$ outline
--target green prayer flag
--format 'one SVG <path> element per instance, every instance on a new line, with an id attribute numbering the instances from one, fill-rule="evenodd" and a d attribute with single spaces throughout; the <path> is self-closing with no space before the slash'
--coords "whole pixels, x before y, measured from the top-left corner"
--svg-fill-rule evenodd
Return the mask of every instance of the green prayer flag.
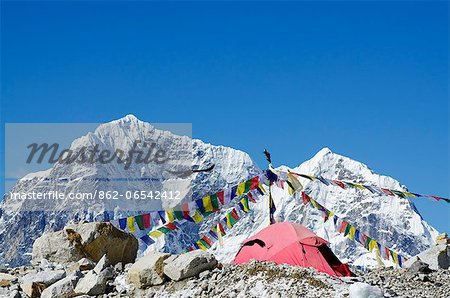
<path id="1" fill-rule="evenodd" d="M 214 194 L 210 196 L 213 209 L 214 210 L 218 210 L 220 208 L 219 201 L 217 195 L 218 194 Z"/>
<path id="2" fill-rule="evenodd" d="M 142 215 L 139 215 L 135 216 L 135 221 L 137 224 L 140 230 L 144 230 L 143 220 Z"/>
<path id="3" fill-rule="evenodd" d="M 348 235 L 352 226 L 353 225 L 347 224 L 346 229 L 345 227 L 344 237 Z"/>

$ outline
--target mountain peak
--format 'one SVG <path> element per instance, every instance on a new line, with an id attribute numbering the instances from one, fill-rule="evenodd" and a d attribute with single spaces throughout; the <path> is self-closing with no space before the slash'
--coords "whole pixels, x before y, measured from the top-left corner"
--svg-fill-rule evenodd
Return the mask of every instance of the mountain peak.
<path id="1" fill-rule="evenodd" d="M 128 114 L 123 117 L 115 121 L 126 123 L 135 122 L 142 122 L 142 121 L 138 119 L 135 115 L 131 114 Z"/>
<path id="2" fill-rule="evenodd" d="M 325 147 L 323 148 L 319 151 L 316 153 L 315 157 L 322 157 L 328 154 L 333 153 L 328 147 Z"/>

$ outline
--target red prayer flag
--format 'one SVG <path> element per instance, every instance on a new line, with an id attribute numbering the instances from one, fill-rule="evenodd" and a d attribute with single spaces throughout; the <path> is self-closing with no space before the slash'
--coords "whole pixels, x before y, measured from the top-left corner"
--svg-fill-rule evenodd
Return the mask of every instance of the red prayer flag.
<path id="1" fill-rule="evenodd" d="M 231 216 L 236 220 L 240 219 L 239 218 L 239 217 L 235 208 L 234 207 L 231 213 Z"/>
<path id="2" fill-rule="evenodd" d="M 256 176 L 252 178 L 251 181 L 250 190 L 253 190 L 259 187 L 259 176 Z"/>
<path id="3" fill-rule="evenodd" d="M 218 223 L 219 228 L 221 233 L 223 234 L 221 235 L 225 235 L 226 234 L 222 224 L 220 223 Z"/>
<path id="4" fill-rule="evenodd" d="M 333 180 L 333 183 L 334 181 L 337 185 L 343 189 L 345 189 L 345 184 L 338 180 Z"/>
<path id="5" fill-rule="evenodd" d="M 310 202 L 311 198 L 304 192 L 302 192 L 302 200 L 304 205 L 308 204 Z"/>
<path id="6" fill-rule="evenodd" d="M 389 189 L 383 188 L 380 189 L 386 194 L 390 196 L 395 196 L 394 193 L 392 193 Z"/>
<path id="7" fill-rule="evenodd" d="M 256 203 L 256 201 L 252 194 L 252 193 L 249 192 L 247 195 L 250 201 L 254 203 Z"/>
<path id="8" fill-rule="evenodd" d="M 142 217 L 143 225 L 145 229 L 147 229 L 151 227 L 150 220 L 150 215 L 149 213 L 147 214 L 143 214 Z"/>
<path id="9" fill-rule="evenodd" d="M 176 229 L 176 225 L 173 223 L 169 223 L 164 226 L 168 228 L 171 230 L 175 230 Z"/>
<path id="10" fill-rule="evenodd" d="M 345 230 L 348 224 L 347 222 L 343 220 L 340 228 L 339 233 L 343 233 Z"/>
<path id="11" fill-rule="evenodd" d="M 210 239 L 205 235 L 201 238 L 201 239 L 205 241 L 209 246 L 212 246 L 212 243 Z"/>
<path id="12" fill-rule="evenodd" d="M 218 196 L 219 201 L 223 206 L 224 204 L 224 191 L 221 191 L 217 193 L 217 198 Z"/>
<path id="13" fill-rule="evenodd" d="M 184 218 L 188 218 L 190 213 L 189 208 L 189 204 L 187 203 L 183 203 L 181 208 L 183 213 Z"/>

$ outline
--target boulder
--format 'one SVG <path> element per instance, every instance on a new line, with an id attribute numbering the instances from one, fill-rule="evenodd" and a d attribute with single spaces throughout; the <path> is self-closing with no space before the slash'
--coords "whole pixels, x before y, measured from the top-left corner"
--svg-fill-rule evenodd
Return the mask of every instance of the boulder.
<path id="1" fill-rule="evenodd" d="M 133 283 L 136 287 L 141 288 L 145 288 L 150 286 L 159 285 L 164 282 L 164 261 L 171 256 L 170 254 L 157 252 L 150 252 L 141 258 L 135 263 L 131 267 L 128 271 L 128 278 L 129 282 Z"/>
<path id="2" fill-rule="evenodd" d="M 29 273 L 22 277 L 21 279 L 21 283 L 31 282 L 43 284 L 46 286 L 48 286 L 60 280 L 66 276 L 66 272 L 63 270 L 55 270 L 57 271 L 49 270 L 46 270 L 35 273 Z"/>
<path id="3" fill-rule="evenodd" d="M 17 281 L 17 277 L 14 276 L 6 273 L 0 273 L 0 287 L 6 287 L 13 283 L 13 282 Z"/>
<path id="4" fill-rule="evenodd" d="M 106 255 L 102 255 L 104 256 L 101 258 L 93 269 L 94 272 L 98 274 L 100 274 L 100 272 L 107 268 L 110 264 L 109 260 Z"/>
<path id="5" fill-rule="evenodd" d="M 432 270 L 430 269 L 428 264 L 424 263 L 419 260 L 416 260 L 407 270 L 407 272 L 412 275 L 419 274 L 426 274 L 431 273 Z"/>
<path id="6" fill-rule="evenodd" d="M 138 246 L 138 241 L 131 235 L 116 228 L 110 223 L 92 222 L 94 223 L 79 223 L 66 226 L 63 230 L 44 234 L 35 241 L 33 245 L 32 258 L 32 263 L 36 264 L 42 259 L 46 259 L 51 262 L 62 264 L 69 264 L 78 261 L 84 257 L 97 262 L 106 254 L 109 260 L 113 265 L 119 262 L 126 263 L 134 262 L 137 254 Z"/>
<path id="7" fill-rule="evenodd" d="M 366 283 L 361 282 L 357 282 L 349 286 L 349 297 L 352 298 L 383 298 L 384 296 L 382 291 L 379 287 L 375 286 L 372 286 Z"/>
<path id="8" fill-rule="evenodd" d="M 74 296 L 75 292 L 74 290 L 76 285 L 79 278 L 80 277 L 74 276 L 70 276 L 62 279 L 43 290 L 41 294 L 41 298 L 62 298 Z"/>
<path id="9" fill-rule="evenodd" d="M 79 280 L 75 287 L 74 292 L 78 295 L 83 294 L 92 296 L 104 294 L 106 289 L 107 281 L 113 277 L 112 272 L 113 272 L 112 268 L 107 268 L 98 274 L 93 270 L 89 271 L 84 277 Z"/>
<path id="10" fill-rule="evenodd" d="M 215 268 L 217 265 L 217 260 L 210 254 L 201 250 L 195 250 L 190 252 L 185 253 L 178 256 L 169 263 L 164 266 L 164 272 L 171 280 L 177 281 L 198 275 L 201 272 Z"/>
<path id="11" fill-rule="evenodd" d="M 63 270 L 58 270 L 54 271 L 46 268 L 46 270 L 35 273 L 29 273 L 20 278 L 20 284 L 22 289 L 28 296 L 32 298 L 36 297 L 40 297 L 43 290 L 47 287 L 60 280 L 66 276 L 66 272 Z"/>
<path id="12" fill-rule="evenodd" d="M 411 258 L 405 262 L 405 267 L 408 268 L 412 266 L 417 260 L 419 260 L 424 263 L 428 264 L 430 269 L 435 270 L 442 269 L 446 269 L 450 268 L 450 245 L 436 245 Z"/>
<path id="13" fill-rule="evenodd" d="M 22 282 L 21 287 L 23 291 L 28 297 L 33 298 L 37 298 L 41 296 L 41 294 L 46 287 L 46 285 L 42 283 L 29 281 L 27 281 L 23 283 Z"/>

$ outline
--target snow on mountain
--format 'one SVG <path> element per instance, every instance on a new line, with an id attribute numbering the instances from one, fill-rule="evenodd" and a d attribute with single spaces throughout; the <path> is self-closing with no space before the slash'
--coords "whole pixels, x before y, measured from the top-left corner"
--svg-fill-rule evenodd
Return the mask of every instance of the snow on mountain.
<path id="1" fill-rule="evenodd" d="M 414 255 L 433 244 L 437 231 L 423 220 L 409 200 L 396 197 L 374 195 L 367 191 L 358 189 L 344 190 L 334 186 L 326 186 L 320 183 L 301 179 L 308 194 L 320 203 L 376 240 L 406 256 Z M 77 148 L 87 144 L 101 144 L 103 148 L 130 148 L 134 139 L 143 140 L 150 136 L 169 146 L 186 147 L 189 143 L 192 149 L 180 153 L 180 157 L 187 154 L 192 154 L 192 165 L 201 169 L 216 164 L 212 172 L 194 174 L 192 185 L 193 191 L 192 199 L 196 199 L 247 179 L 257 174 L 259 170 L 248 154 L 231 148 L 206 144 L 199 140 L 192 140 L 191 144 L 187 138 L 173 136 L 168 132 L 158 130 L 149 124 L 129 115 L 123 118 L 99 126 L 96 131 L 73 141 L 71 148 Z M 24 253 L 30 252 L 34 240 L 45 231 L 62 229 L 67 222 L 72 220 L 89 219 L 89 214 L 74 211 L 56 210 L 52 212 L 24 212 L 24 206 L 12 204 L 6 195 L 0 207 L 0 262 L 16 265 L 23 264 L 28 260 Z M 302 223 L 330 242 L 330 246 L 340 259 L 350 262 L 358 266 L 370 266 L 376 264 L 375 257 L 358 244 L 344 237 L 335 231 L 331 220 L 324 223 L 317 210 L 301 204 L 299 200 L 290 198 L 285 191 L 274 187 L 273 194 L 277 208 L 276 217 L 280 220 Z M 376 174 L 364 164 L 332 152 L 328 148 L 324 148 L 311 159 L 290 170 L 295 172 L 366 184 L 370 184 L 393 189 L 407 189 L 393 178 Z M 45 178 L 76 177 L 117 177 L 125 175 L 133 177 L 141 177 L 150 174 L 161 175 L 157 168 L 150 165 L 146 167 L 136 166 L 125 172 L 122 167 L 114 164 L 87 164 L 77 165 L 55 164 L 52 168 L 46 171 L 28 175 L 17 183 L 13 190 L 36 191 L 54 188 Z M 226 262 L 232 260 L 242 241 L 268 225 L 267 196 L 262 196 L 251 212 L 241 219 L 224 238 L 225 242 L 223 248 L 215 244 L 211 250 L 219 260 Z M 201 224 L 186 223 L 179 229 L 171 233 L 164 239 L 159 239 L 155 246 L 159 249 L 171 252 L 179 252 L 194 242 L 201 233 L 211 228 L 227 209 L 210 216 Z M 91 191 L 107 187 L 99 183 L 91 183 L 79 181 L 72 181 L 60 186 L 63 190 L 80 191 Z M 123 185 L 124 189 L 141 189 L 145 187 L 141 180 Z M 106 206 L 96 206 L 98 210 L 106 209 Z M 173 168 L 186 166 L 174 163 Z M 289 169 L 283 166 L 278 169 Z"/>
<path id="2" fill-rule="evenodd" d="M 438 232 L 420 217 L 411 201 L 397 197 L 375 195 L 366 190 L 354 189 L 348 189 L 344 190 L 336 186 L 327 186 L 318 181 L 311 181 L 301 178 L 306 193 L 340 217 L 351 223 L 374 239 L 407 257 L 417 254 L 434 244 Z M 290 221 L 300 223 L 313 230 L 317 234 L 330 242 L 330 247 L 341 260 L 362 268 L 377 265 L 375 253 L 370 253 L 360 245 L 335 231 L 333 220 L 324 221 L 318 211 L 312 207 L 303 205 L 300 198 L 290 198 L 286 191 L 273 187 L 273 196 L 277 209 L 275 216 L 282 221 Z M 313 158 L 290 170 L 299 173 L 346 181 L 351 181 L 362 184 L 375 185 L 391 189 L 408 190 L 397 181 L 390 177 L 376 174 L 365 165 L 351 159 L 332 152 L 327 147 L 317 153 Z M 224 248 L 218 248 L 216 243 L 213 249 L 219 259 L 225 262 L 232 260 L 242 241 L 268 225 L 267 197 L 263 197 L 256 205 L 253 212 L 238 222 L 229 235 L 225 237 Z M 283 166 L 277 169 L 286 171 L 289 167 Z"/>
<path id="3" fill-rule="evenodd" d="M 210 145 L 200 141 L 174 135 L 169 132 L 156 129 L 148 123 L 139 120 L 132 115 L 101 125 L 94 131 L 73 141 L 70 148 L 75 150 L 84 146 L 99 144 L 101 149 L 117 150 L 117 148 L 127 151 L 132 145 L 135 140 L 141 140 L 152 139 L 168 148 L 174 147 L 177 154 L 172 168 L 176 170 L 186 170 L 185 160 L 190 160 L 189 169 L 193 166 L 202 169 L 214 164 L 215 168 L 212 173 L 197 173 L 193 175 L 192 188 L 192 198 L 196 199 L 207 193 L 215 192 L 220 189 L 247 179 L 257 174 L 259 170 L 247 153 L 227 147 Z M 29 255 L 24 254 L 31 252 L 33 241 L 45 231 L 61 230 L 70 220 L 91 220 L 93 215 L 98 214 L 105 210 L 113 210 L 107 202 L 93 206 L 88 210 L 79 211 L 73 206 L 68 210 L 67 206 L 53 205 L 51 211 L 30 211 L 24 203 L 12 200 L 6 194 L 0 205 L 0 263 L 8 263 L 12 266 L 23 264 L 29 260 Z M 92 193 L 96 190 L 117 190 L 121 192 L 148 189 L 145 181 L 131 181 L 116 183 L 112 185 L 108 182 L 98 181 L 92 181 L 96 178 L 113 177 L 118 178 L 122 177 L 133 178 L 146 177 L 150 176 L 160 178 L 163 172 L 153 164 L 143 165 L 132 164 L 125 172 L 123 164 L 114 163 L 100 164 L 102 163 L 66 164 L 56 163 L 48 170 L 30 174 L 18 181 L 11 192 L 44 192 L 52 190 L 58 190 L 66 192 L 88 192 Z M 55 179 L 62 178 L 70 178 L 67 182 L 55 183 Z M 125 215 L 119 211 L 118 216 Z"/>

